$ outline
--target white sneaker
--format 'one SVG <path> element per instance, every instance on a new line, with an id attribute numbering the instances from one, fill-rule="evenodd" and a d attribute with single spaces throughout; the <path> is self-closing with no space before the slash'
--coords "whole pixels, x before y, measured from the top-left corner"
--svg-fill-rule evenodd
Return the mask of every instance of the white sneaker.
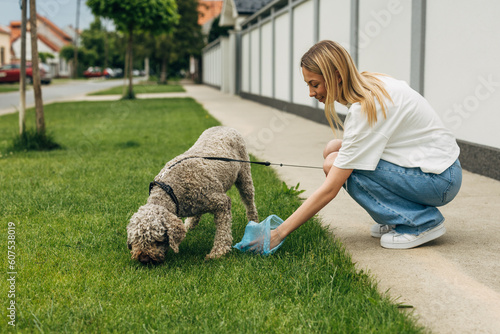
<path id="1" fill-rule="evenodd" d="M 400 234 L 395 231 L 394 230 L 386 234 L 382 235 L 380 242 L 382 247 L 392 249 L 408 249 L 416 247 L 433 240 L 445 234 L 446 230 L 443 222 L 441 224 L 433 228 L 418 235 L 406 234 Z"/>
<path id="2" fill-rule="evenodd" d="M 391 231 L 395 228 L 395 225 L 373 224 L 370 229 L 371 235 L 372 237 L 379 238 L 384 234 L 385 234 Z"/>

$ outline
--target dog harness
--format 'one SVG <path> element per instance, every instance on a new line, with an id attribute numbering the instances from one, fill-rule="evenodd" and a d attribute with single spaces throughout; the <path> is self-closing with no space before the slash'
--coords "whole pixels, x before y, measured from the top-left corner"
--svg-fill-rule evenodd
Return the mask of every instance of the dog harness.
<path id="1" fill-rule="evenodd" d="M 173 189 L 168 185 L 158 181 L 154 181 L 150 183 L 149 188 L 149 194 L 151 194 L 151 192 L 152 188 L 156 185 L 160 187 L 161 189 L 165 191 L 167 195 L 169 195 L 172 200 L 176 206 L 176 215 L 179 216 L 179 203 L 177 198 L 174 193 Z"/>

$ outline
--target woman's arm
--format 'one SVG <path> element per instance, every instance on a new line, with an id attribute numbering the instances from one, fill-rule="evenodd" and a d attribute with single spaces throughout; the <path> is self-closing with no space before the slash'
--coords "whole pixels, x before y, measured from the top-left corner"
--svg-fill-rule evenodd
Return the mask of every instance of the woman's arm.
<path id="1" fill-rule="evenodd" d="M 352 172 L 352 169 L 342 169 L 332 166 L 324 182 L 299 208 L 275 230 L 271 231 L 271 236 L 270 249 L 272 249 L 278 245 L 286 236 L 295 230 L 316 214 L 333 199 L 334 199 Z"/>

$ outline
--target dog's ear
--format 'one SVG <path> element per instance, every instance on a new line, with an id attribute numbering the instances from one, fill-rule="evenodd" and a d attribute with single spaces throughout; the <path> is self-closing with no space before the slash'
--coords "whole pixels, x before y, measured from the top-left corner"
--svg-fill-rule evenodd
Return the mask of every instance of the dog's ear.
<path id="1" fill-rule="evenodd" d="M 169 212 L 165 218 L 165 222 L 166 232 L 168 236 L 168 240 L 170 248 L 176 253 L 180 252 L 179 251 L 179 244 L 182 242 L 186 235 L 186 229 L 181 219 Z"/>

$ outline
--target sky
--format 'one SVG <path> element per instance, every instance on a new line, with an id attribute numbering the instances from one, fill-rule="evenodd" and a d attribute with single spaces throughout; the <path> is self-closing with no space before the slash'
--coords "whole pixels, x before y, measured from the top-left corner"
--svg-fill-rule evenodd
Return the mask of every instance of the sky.
<path id="1" fill-rule="evenodd" d="M 38 14 L 45 16 L 60 28 L 63 28 L 69 25 L 76 26 L 77 0 L 37 0 L 37 8 Z M 19 0 L 0 0 L 0 25 L 9 26 L 11 21 L 21 21 L 21 8 L 20 10 Z M 80 13 L 79 28 L 83 30 L 89 27 L 94 18 L 90 10 L 86 5 L 86 0 L 80 0 Z"/>

